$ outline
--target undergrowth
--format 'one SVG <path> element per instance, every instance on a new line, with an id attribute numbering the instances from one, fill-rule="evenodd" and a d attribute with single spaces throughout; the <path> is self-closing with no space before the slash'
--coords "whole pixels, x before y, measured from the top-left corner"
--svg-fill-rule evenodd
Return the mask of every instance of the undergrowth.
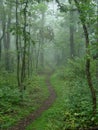
<path id="1" fill-rule="evenodd" d="M 45 76 L 39 76 L 36 74 L 32 75 L 32 78 L 27 79 L 25 82 L 26 89 L 23 93 L 23 99 L 19 98 L 22 96 L 20 96 L 21 94 L 17 86 L 16 78 L 14 74 L 12 73 L 2 72 L 0 76 L 0 129 L 3 129 L 8 128 L 15 124 L 16 123 L 21 119 L 26 116 L 30 113 L 37 109 L 47 97 L 48 95 L 48 91 L 45 82 Z"/>
<path id="2" fill-rule="evenodd" d="M 57 94 L 57 98 L 56 101 L 51 108 L 45 111 L 40 118 L 35 121 L 30 125 L 27 128 L 27 130 L 37 129 L 38 130 L 79 130 L 91 127 L 98 125 L 98 117 L 97 113 L 95 117 L 93 117 L 92 110 L 92 102 L 91 95 L 87 82 L 85 74 L 85 60 L 83 59 L 78 59 L 78 58 L 73 61 L 69 61 L 68 65 L 65 67 L 63 67 L 59 68 L 51 78 L 51 82 Z M 95 67 L 94 69 L 95 64 L 92 60 L 92 66 L 91 70 L 94 84 L 96 91 L 98 91 L 96 81 L 96 77 L 94 77 L 95 73 Z"/>

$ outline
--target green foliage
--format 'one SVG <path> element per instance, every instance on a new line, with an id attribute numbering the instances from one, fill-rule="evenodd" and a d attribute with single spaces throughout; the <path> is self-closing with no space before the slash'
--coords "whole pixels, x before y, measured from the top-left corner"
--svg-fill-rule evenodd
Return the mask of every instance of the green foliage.
<path id="1" fill-rule="evenodd" d="M 51 81 L 57 94 L 57 98 L 56 101 L 50 109 L 43 113 L 43 115 L 29 126 L 28 125 L 27 130 L 32 130 L 32 128 L 39 130 L 64 130 L 71 129 L 69 130 L 78 129 L 83 129 L 94 126 L 94 125 L 98 125 L 98 116 L 93 117 L 92 110 L 92 106 L 91 102 L 92 102 L 90 91 L 86 80 L 85 73 L 85 68 L 84 63 L 85 65 L 85 60 L 84 58 L 82 59 L 76 58 L 73 60 L 69 60 L 69 61 L 66 67 L 62 67 L 58 69 L 56 73 L 52 76 Z M 95 73 L 95 62 L 94 64 L 92 60 L 92 64 L 91 68 L 92 74 Z"/>
<path id="2" fill-rule="evenodd" d="M 24 84 L 25 84 L 26 87 L 27 85 L 27 89 L 22 93 L 23 97 L 23 99 L 21 99 L 21 94 L 18 88 L 17 87 L 16 80 L 16 76 L 12 73 L 8 73 L 4 71 L 2 71 L 0 77 L 0 129 L 4 129 L 9 127 L 13 125 L 22 118 L 26 116 L 31 112 L 32 112 L 38 108 L 42 102 L 46 99 L 48 95 L 48 91 L 45 82 L 45 77 L 43 76 L 39 76 L 36 74 L 33 75 L 32 78 L 26 79 Z"/>
<path id="3" fill-rule="evenodd" d="M 69 80 L 76 78 L 84 78 L 85 76 L 85 59 L 84 58 L 80 58 L 76 57 L 76 58 L 73 59 L 75 60 L 70 60 L 69 58 L 68 63 L 66 66 L 66 70 L 64 66 L 62 66 L 58 69 L 57 74 L 59 78 L 63 79 L 67 80 L 65 79 L 71 79 Z"/>
<path id="4" fill-rule="evenodd" d="M 58 71 L 56 75 L 57 75 L 60 80 L 57 81 L 62 82 L 60 81 L 62 78 L 63 83 L 62 86 L 60 86 L 62 90 L 63 84 L 65 86 L 65 90 L 63 90 L 65 92 L 63 96 L 66 98 L 64 98 L 66 106 L 63 111 L 65 111 L 65 115 L 63 127 L 65 129 L 77 129 L 81 128 L 84 129 L 85 127 L 89 127 L 94 125 L 95 124 L 93 123 L 98 124 L 97 118 L 98 118 L 96 114 L 96 117 L 93 117 L 92 114 L 92 106 L 91 102 L 92 102 L 90 91 L 88 87 L 88 85 L 85 76 L 85 69 L 84 65 L 85 63 L 84 59 L 81 59 L 77 58 L 72 61 L 70 60 L 68 65 L 64 70 L 64 67 Z M 92 61 L 91 71 L 95 76 L 95 65 L 94 61 Z M 59 87 L 59 83 L 56 83 L 58 84 L 58 85 L 54 87 Z M 94 82 L 94 79 L 93 80 Z M 57 91 L 57 88 L 56 89 Z"/>
<path id="5" fill-rule="evenodd" d="M 38 66 L 37 70 L 43 72 L 43 67 L 40 66 L 41 58 L 41 43 L 46 43 L 43 47 L 44 61 L 44 69 L 55 68 L 56 63 L 60 65 L 68 61 L 68 65 L 59 68 L 57 72 L 52 77 L 51 81 L 57 94 L 57 99 L 53 106 L 43 114 L 41 118 L 36 121 L 29 127 L 27 129 L 32 130 L 32 128 L 39 130 L 49 130 L 82 129 L 98 124 L 98 114 L 94 118 L 92 115 L 92 111 L 91 96 L 88 85 L 86 80 L 85 71 L 85 57 L 86 58 L 90 58 L 91 62 L 91 74 L 96 91 L 98 91 L 98 80 L 95 75 L 96 71 L 96 64 L 97 60 L 95 61 L 91 58 L 97 59 L 98 57 L 98 45 L 97 40 L 98 30 L 95 28 L 98 22 L 97 13 L 97 2 L 89 0 L 78 0 L 76 5 L 80 16 L 80 20 L 76 10 L 77 10 L 74 4 L 75 0 L 68 0 L 69 3 L 62 0 L 57 1 L 59 6 L 60 12 L 56 10 L 57 7 L 49 0 L 27 0 L 28 4 L 25 10 L 26 0 L 19 0 L 15 5 L 15 1 L 11 0 L 1 0 L 0 11 L 1 11 L 0 15 L 1 21 L 0 27 L 1 31 L 1 61 L 0 65 L 2 70 L 8 64 L 5 63 L 13 61 L 12 65 L 10 64 L 11 71 L 15 71 L 11 73 L 1 70 L 0 77 L 0 129 L 5 129 L 14 124 L 19 120 L 30 113 L 32 111 L 36 110 L 47 96 L 49 95 L 45 83 L 45 78 L 34 73 L 32 78 L 27 78 L 23 84 L 27 89 L 20 93 L 19 89 L 17 85 L 16 76 L 14 73 L 16 73 L 16 63 L 17 55 L 15 54 L 20 54 L 20 72 L 21 74 L 22 63 L 21 61 L 23 58 L 24 41 L 27 41 L 25 53 L 26 58 L 25 59 L 26 64 L 24 68 L 26 68 L 26 75 L 27 73 L 27 69 L 34 70 L 37 62 L 38 62 Z M 75 55 L 82 57 L 85 51 L 83 33 L 82 26 L 80 25 L 80 21 L 86 25 L 89 33 L 90 45 L 87 49 L 90 49 L 91 55 L 87 55 L 83 58 L 77 58 L 77 57 L 72 60 L 68 59 L 70 51 L 69 36 L 69 28 L 72 24 L 74 28 L 74 44 Z M 19 50 L 16 49 L 15 41 L 15 37 L 16 33 L 18 36 Z M 74 11 L 74 18 L 72 23 L 69 15 L 69 11 Z M 51 13 L 49 16 L 48 10 L 48 6 L 46 2 L 50 2 L 49 6 Z M 19 52 L 18 53 L 13 53 L 13 56 L 11 55 L 14 50 Z M 26 25 L 25 22 L 24 13 L 26 13 L 26 19 Z M 42 35 L 44 37 L 42 42 L 41 41 Z M 17 14 L 17 24 L 16 21 L 16 12 Z M 7 44 L 6 40 L 8 41 L 9 45 Z M 44 47 L 47 45 L 47 49 Z M 16 10 L 16 5 L 17 7 L 17 13 Z M 4 32 L 4 38 L 3 35 L 3 30 Z M 23 28 L 25 24 L 25 29 Z M 31 45 L 34 44 L 35 46 Z M 63 14 L 60 13 L 63 12 Z M 5 55 L 8 54 L 8 56 Z"/>

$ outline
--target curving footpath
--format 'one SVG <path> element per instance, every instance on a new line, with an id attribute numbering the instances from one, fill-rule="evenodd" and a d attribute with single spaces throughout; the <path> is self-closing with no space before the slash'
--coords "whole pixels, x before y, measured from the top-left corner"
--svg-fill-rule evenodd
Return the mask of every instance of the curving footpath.
<path id="1" fill-rule="evenodd" d="M 32 113 L 27 117 L 22 120 L 16 125 L 14 127 L 7 129 L 10 130 L 25 130 L 28 125 L 30 124 L 36 119 L 41 116 L 41 114 L 51 106 L 52 106 L 52 105 L 56 98 L 56 94 L 53 88 L 52 87 L 51 83 L 50 82 L 50 73 L 47 77 L 46 82 L 49 92 L 50 93 L 48 98 L 44 101 L 40 107 L 41 108 L 39 108 L 33 113 Z"/>

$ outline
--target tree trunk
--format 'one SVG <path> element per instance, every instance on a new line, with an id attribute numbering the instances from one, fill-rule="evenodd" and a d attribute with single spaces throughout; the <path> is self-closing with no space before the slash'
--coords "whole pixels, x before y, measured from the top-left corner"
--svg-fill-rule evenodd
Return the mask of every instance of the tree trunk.
<path id="1" fill-rule="evenodd" d="M 30 69 L 31 71 L 30 64 L 30 48 L 31 48 L 30 44 L 31 40 L 29 38 L 28 45 L 28 79 L 30 76 Z M 30 33 L 30 25 L 29 27 L 29 35 Z"/>
<path id="2" fill-rule="evenodd" d="M 9 29 L 10 31 L 11 20 L 11 16 L 9 14 L 8 18 L 7 31 L 7 38 L 6 45 L 7 43 L 6 48 L 7 46 L 6 50 L 7 48 L 6 57 L 6 61 L 7 59 L 6 66 L 8 71 L 12 70 L 11 69 L 11 65 L 10 56 L 11 58 L 10 51 L 10 33 Z M 11 11 L 10 10 L 10 12 L 11 12 Z"/>
<path id="3" fill-rule="evenodd" d="M 36 53 L 36 72 L 38 69 L 39 62 L 39 58 L 41 47 L 41 43 L 39 41 L 38 50 Z"/>
<path id="4" fill-rule="evenodd" d="M 8 71 L 9 71 L 9 54 L 8 56 L 9 50 L 9 41 L 7 44 L 7 33 L 5 31 L 4 40 L 3 38 L 4 46 L 4 52 L 5 58 L 4 56 L 5 66 L 5 70 Z"/>
<path id="5" fill-rule="evenodd" d="M 18 19 L 18 0 L 16 0 L 16 43 L 17 57 L 17 80 L 19 89 L 21 90 L 20 86 L 21 88 L 20 83 L 20 57 L 19 46 L 19 42 L 18 29 L 18 24 L 19 26 Z"/>
<path id="6" fill-rule="evenodd" d="M 2 31 L 2 35 L 0 39 L 0 60 L 1 62 L 2 54 L 2 41 L 4 37 L 5 29 L 5 25 L 1 25 L 3 26 L 2 29 L 3 27 Z"/>
<path id="7" fill-rule="evenodd" d="M 74 44 L 74 19 L 73 21 L 74 15 L 73 17 L 74 14 L 72 8 L 70 11 L 70 57 L 73 59 L 75 55 Z"/>
<path id="8" fill-rule="evenodd" d="M 21 75 L 21 83 L 23 87 L 24 91 L 25 90 L 25 86 L 23 86 L 23 83 L 26 77 L 26 52 L 27 40 L 26 33 L 27 19 L 27 8 L 28 0 L 25 2 L 24 13 L 24 26 L 23 33 L 24 37 L 23 35 L 24 39 L 24 43 L 23 52 L 22 62 Z"/>
<path id="9" fill-rule="evenodd" d="M 40 56 L 40 62 L 41 68 L 44 68 L 44 51 L 43 47 L 44 43 L 44 30 L 45 18 L 45 14 L 46 13 L 42 12 L 42 26 L 41 24 L 42 27 L 40 31 L 40 37 L 41 35 L 40 40 L 40 45 L 41 43 L 40 47 L 41 45 Z"/>
<path id="10" fill-rule="evenodd" d="M 3 11 L 4 11 L 3 21 L 2 19 L 3 22 L 2 25 L 4 27 L 4 38 L 3 38 L 3 42 L 4 42 L 4 51 L 5 51 L 5 58 L 4 59 L 5 59 L 5 69 L 6 71 L 10 71 L 11 67 L 10 67 L 11 62 L 10 62 L 10 31 L 9 30 L 10 30 L 10 25 L 11 25 L 11 7 L 9 7 L 9 14 L 7 15 L 7 18 L 5 13 L 5 9 L 3 8 Z M 7 21 L 7 22 L 6 22 Z M 5 26 L 5 27 L 4 26 Z"/>
<path id="11" fill-rule="evenodd" d="M 97 2 L 97 25 L 96 25 L 97 26 L 96 29 L 97 29 L 97 34 L 96 35 L 97 35 L 97 40 L 96 41 L 98 43 L 98 0 L 95 1 Z M 98 56 L 97 59 L 96 59 L 97 61 L 96 61 L 96 78 L 97 78 L 97 82 L 98 82 Z M 97 52 L 98 53 L 98 52 Z M 97 55 L 98 55 L 98 54 Z"/>
<path id="12" fill-rule="evenodd" d="M 2 52 L 2 49 L 1 38 L 0 39 L 0 62 L 1 60 L 2 55 L 1 57 Z"/>
<path id="13" fill-rule="evenodd" d="M 96 101 L 96 94 L 95 90 L 93 86 L 91 75 L 90 70 L 90 61 L 91 63 L 89 56 L 90 58 L 90 53 L 89 46 L 90 42 L 89 44 L 89 35 L 87 27 L 85 21 L 83 21 L 82 17 L 80 17 L 81 22 L 82 24 L 85 37 L 86 51 L 86 57 L 87 55 L 86 62 L 86 72 L 87 80 L 90 90 L 92 98 L 93 112 L 94 117 L 96 113 L 96 106 L 97 108 Z M 82 14 L 83 13 L 81 9 L 78 1 L 76 0 L 74 0 L 77 8 L 80 15 L 81 16 Z"/>

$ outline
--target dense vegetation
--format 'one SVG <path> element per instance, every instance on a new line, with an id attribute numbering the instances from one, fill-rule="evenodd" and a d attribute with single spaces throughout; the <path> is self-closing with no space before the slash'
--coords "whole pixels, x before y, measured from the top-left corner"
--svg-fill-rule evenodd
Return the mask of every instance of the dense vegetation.
<path id="1" fill-rule="evenodd" d="M 53 105 L 47 110 L 36 120 L 25 129 L 30 130 L 34 129 L 41 130 L 58 130 L 89 129 L 90 127 L 98 129 L 98 87 L 97 89 L 98 83 L 98 0 L 1 0 L 0 3 L 0 129 L 6 129 L 16 124 L 21 119 L 32 113 L 40 107 L 44 100 L 46 100 L 49 95 L 46 78 L 51 73 L 51 83 L 57 95 L 57 98 Z"/>
<path id="2" fill-rule="evenodd" d="M 55 74 L 53 74 L 51 78 L 51 82 L 57 94 L 57 98 L 56 101 L 50 109 L 43 113 L 43 115 L 29 126 L 28 125 L 27 130 L 31 130 L 36 128 L 38 130 L 44 130 L 42 129 L 49 130 L 68 130 L 81 129 L 85 129 L 85 128 L 89 129 L 89 127 L 94 127 L 98 125 L 98 117 L 97 113 L 96 116 L 93 116 L 92 110 L 92 106 L 91 102 L 92 102 L 90 91 L 88 88 L 88 86 L 85 75 L 84 68 L 84 59 L 81 59 L 81 60 L 77 58 L 73 63 L 73 61 L 69 61 L 68 65 L 65 67 L 60 67 L 58 71 L 55 72 Z M 91 69 L 93 74 L 94 74 L 94 68 L 95 64 L 94 64 Z M 95 84 L 95 87 L 97 91 L 97 84 Z"/>
<path id="3" fill-rule="evenodd" d="M 22 99 L 21 97 L 21 93 L 17 87 L 16 82 L 16 78 L 15 76 L 10 74 L 10 79 L 9 77 L 9 73 L 8 75 L 6 71 L 6 77 L 4 72 L 2 72 L 2 76 L 0 78 L 1 83 L 0 84 L 1 88 L 0 86 L 0 129 L 7 128 L 12 125 L 14 124 L 22 118 L 30 114 L 30 113 L 35 111 L 42 103 L 47 97 L 49 94 L 47 90 L 47 88 L 45 82 L 45 77 L 43 76 L 39 76 L 36 74 L 26 81 L 25 80 L 25 85 L 28 86 L 27 90 L 23 92 Z"/>

